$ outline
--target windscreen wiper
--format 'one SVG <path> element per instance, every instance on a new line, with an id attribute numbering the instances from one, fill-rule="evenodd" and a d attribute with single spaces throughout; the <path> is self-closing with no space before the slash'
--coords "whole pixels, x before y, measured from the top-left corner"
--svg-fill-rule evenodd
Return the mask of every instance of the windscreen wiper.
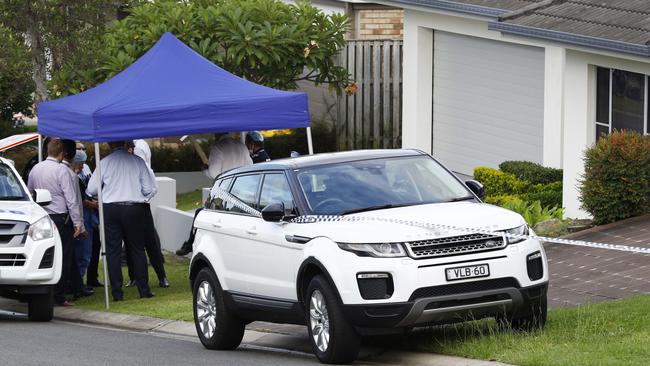
<path id="1" fill-rule="evenodd" d="M 354 209 L 341 212 L 339 215 L 343 215 L 357 213 L 384 209 L 402 207 L 407 206 L 412 204 L 386 204 L 382 205 L 370 206 L 369 207 Z"/>
<path id="2" fill-rule="evenodd" d="M 25 200 L 25 197 L 23 196 L 0 196 L 0 201 L 14 201 Z"/>
<path id="3" fill-rule="evenodd" d="M 465 196 L 463 197 L 459 197 L 448 200 L 447 202 L 454 202 L 470 200 L 475 200 L 475 197 L 473 196 Z"/>

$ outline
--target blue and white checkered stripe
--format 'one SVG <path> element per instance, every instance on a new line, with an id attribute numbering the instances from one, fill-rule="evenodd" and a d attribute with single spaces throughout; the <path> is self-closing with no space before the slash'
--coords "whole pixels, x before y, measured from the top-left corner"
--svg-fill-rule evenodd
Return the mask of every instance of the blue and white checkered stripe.
<path id="1" fill-rule="evenodd" d="M 397 224 L 427 229 L 452 231 L 460 233 L 473 234 L 482 234 L 494 236 L 500 236 L 513 239 L 532 239 L 544 242 L 593 248 L 613 250 L 636 253 L 650 254 L 650 248 L 644 248 L 644 247 L 592 242 L 559 238 L 555 238 L 532 235 L 524 235 L 507 233 L 502 231 L 495 231 L 484 228 L 473 228 L 461 227 L 450 225 L 430 223 L 411 220 L 352 215 L 345 216 L 337 215 L 307 215 L 290 219 L 291 223 L 305 224 L 325 222 L 377 222 Z M 261 212 L 247 205 L 228 192 L 216 187 L 212 190 L 213 197 L 217 197 L 231 204 L 244 212 L 257 217 L 262 217 Z"/>

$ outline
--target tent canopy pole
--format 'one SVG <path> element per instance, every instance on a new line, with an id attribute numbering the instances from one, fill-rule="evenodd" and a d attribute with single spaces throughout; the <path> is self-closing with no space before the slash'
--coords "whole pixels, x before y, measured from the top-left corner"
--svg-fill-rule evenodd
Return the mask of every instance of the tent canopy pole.
<path id="1" fill-rule="evenodd" d="M 107 264 L 106 251 L 105 225 L 102 192 L 102 178 L 100 160 L 100 146 L 98 142 L 94 142 L 95 149 L 96 173 L 98 176 L 98 200 L 99 222 L 99 229 L 101 248 L 101 254 L 103 267 L 104 283 L 105 309 L 109 310 L 109 298 L 108 285 L 109 281 Z"/>
<path id="2" fill-rule="evenodd" d="M 38 137 L 38 162 L 41 162 L 43 157 L 43 139 L 41 134 L 39 134 Z"/>
<path id="3" fill-rule="evenodd" d="M 313 155 L 314 154 L 312 138 L 311 129 L 311 127 L 306 127 L 307 136 L 308 148 L 309 155 Z"/>

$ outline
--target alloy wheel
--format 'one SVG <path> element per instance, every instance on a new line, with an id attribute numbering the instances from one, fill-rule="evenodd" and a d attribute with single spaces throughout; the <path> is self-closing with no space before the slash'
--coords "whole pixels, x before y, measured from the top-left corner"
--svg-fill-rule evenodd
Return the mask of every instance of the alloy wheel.
<path id="1" fill-rule="evenodd" d="M 321 352 L 325 352 L 328 348 L 330 336 L 329 323 L 329 317 L 327 307 L 322 293 L 318 290 L 314 290 L 311 295 L 309 308 L 310 320 L 310 325 L 312 336 L 314 343 Z"/>
<path id="2" fill-rule="evenodd" d="M 197 321 L 203 335 L 206 339 L 210 339 L 214 334 L 216 326 L 216 303 L 213 289 L 208 281 L 204 281 L 199 284 L 196 299 L 196 307 Z"/>

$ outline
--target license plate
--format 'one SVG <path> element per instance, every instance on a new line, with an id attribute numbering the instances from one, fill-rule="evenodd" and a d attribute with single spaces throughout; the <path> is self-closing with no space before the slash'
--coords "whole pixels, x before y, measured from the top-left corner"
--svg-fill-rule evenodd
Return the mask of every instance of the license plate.
<path id="1" fill-rule="evenodd" d="M 484 277 L 488 277 L 490 275 L 489 268 L 489 264 L 479 264 L 477 265 L 449 268 L 446 269 L 446 280 L 451 281 L 464 279 Z"/>

